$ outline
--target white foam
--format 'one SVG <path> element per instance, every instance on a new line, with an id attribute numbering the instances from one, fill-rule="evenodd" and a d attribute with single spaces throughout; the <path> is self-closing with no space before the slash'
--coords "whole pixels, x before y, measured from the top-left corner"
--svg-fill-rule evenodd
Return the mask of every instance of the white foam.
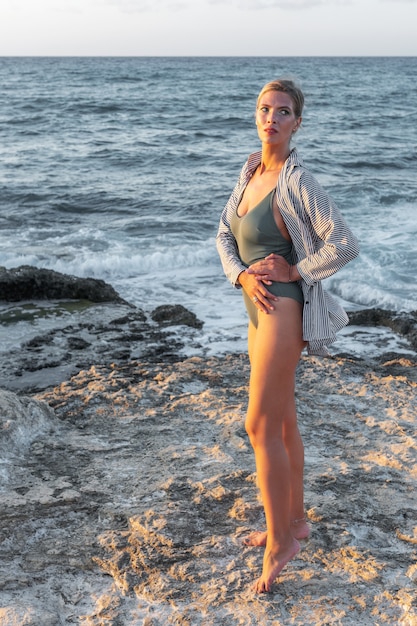
<path id="1" fill-rule="evenodd" d="M 1 432 L 0 447 L 0 469 L 3 479 L 0 484 L 4 487 L 13 463 L 22 458 L 25 454 L 34 440 L 41 435 L 57 427 L 57 421 L 51 408 L 46 404 L 30 398 L 18 396 L 11 392 L 0 389 L 0 428 Z"/>

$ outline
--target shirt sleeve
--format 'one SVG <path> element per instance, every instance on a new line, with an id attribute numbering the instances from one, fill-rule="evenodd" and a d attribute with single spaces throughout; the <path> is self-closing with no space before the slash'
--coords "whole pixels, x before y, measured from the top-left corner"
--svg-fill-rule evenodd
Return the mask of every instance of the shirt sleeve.
<path id="1" fill-rule="evenodd" d="M 298 271 L 307 284 L 311 285 L 332 275 L 357 256 L 359 252 L 358 242 L 350 229 L 347 225 L 340 211 L 332 199 L 309 172 L 305 170 L 299 180 L 299 191 L 304 210 L 304 214 L 309 222 L 312 239 L 312 247 L 307 253 L 306 257 L 297 263 Z"/>
<path id="2" fill-rule="evenodd" d="M 241 287 L 237 281 L 239 274 L 246 269 L 246 265 L 241 261 L 238 251 L 237 243 L 230 228 L 230 224 L 233 213 L 237 208 L 244 187 L 245 173 L 245 165 L 230 197 L 222 212 L 216 238 L 216 245 L 223 269 L 226 276 L 233 286 L 239 288 Z"/>

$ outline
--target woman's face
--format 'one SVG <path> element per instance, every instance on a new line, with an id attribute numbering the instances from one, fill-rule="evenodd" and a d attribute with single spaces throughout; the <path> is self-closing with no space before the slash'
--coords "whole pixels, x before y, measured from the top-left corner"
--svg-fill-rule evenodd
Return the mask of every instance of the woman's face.
<path id="1" fill-rule="evenodd" d="M 289 144 L 293 133 L 296 131 L 301 123 L 301 117 L 296 117 L 294 110 L 294 104 L 290 95 L 284 92 L 276 91 L 268 91 L 261 96 L 258 103 L 256 113 L 256 123 L 259 137 L 262 142 L 273 145 Z"/>

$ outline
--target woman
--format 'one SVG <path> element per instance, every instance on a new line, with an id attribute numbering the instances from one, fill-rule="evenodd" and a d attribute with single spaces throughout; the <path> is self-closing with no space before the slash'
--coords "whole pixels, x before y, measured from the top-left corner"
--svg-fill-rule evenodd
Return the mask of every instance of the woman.
<path id="1" fill-rule="evenodd" d="M 266 531 L 253 533 L 245 541 L 246 545 L 265 545 L 262 576 L 255 582 L 254 589 L 259 593 L 270 591 L 272 584 L 286 564 L 296 555 L 300 548 L 298 540 L 308 537 L 309 529 L 305 519 L 303 486 L 304 450 L 297 424 L 294 390 L 296 365 L 305 346 L 309 354 L 328 355 L 327 346 L 334 341 L 336 332 L 348 323 L 347 315 L 330 295 L 323 290 L 320 281 L 334 273 L 358 254 L 358 245 L 336 206 L 301 162 L 296 150 L 290 148 L 291 138 L 301 125 L 304 100 L 302 92 L 292 81 L 281 79 L 266 84 L 259 94 L 256 110 L 256 125 L 263 149 L 249 156 L 233 192 L 222 213 L 217 238 L 217 246 L 225 273 L 234 286 L 241 288 L 249 316 L 248 347 L 251 368 L 248 409 L 245 425 L 255 456 L 258 481 L 265 513 Z"/>

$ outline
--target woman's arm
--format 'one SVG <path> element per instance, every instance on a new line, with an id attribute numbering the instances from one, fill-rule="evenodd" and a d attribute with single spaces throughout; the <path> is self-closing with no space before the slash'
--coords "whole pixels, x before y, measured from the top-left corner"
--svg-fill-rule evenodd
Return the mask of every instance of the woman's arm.
<path id="1" fill-rule="evenodd" d="M 324 190 L 317 181 L 308 171 L 304 171 L 299 181 L 299 192 L 308 221 L 306 226 L 310 232 L 310 239 L 309 246 L 305 244 L 306 256 L 297 263 L 298 272 L 307 284 L 313 284 L 332 275 L 359 254 L 359 247 L 356 239 L 333 200 Z"/>
<path id="2" fill-rule="evenodd" d="M 247 177 L 247 170 L 245 166 L 237 183 L 222 213 L 216 238 L 216 245 L 222 264 L 225 273 L 230 282 L 237 288 L 243 288 L 248 295 L 255 303 L 258 309 L 267 313 L 275 308 L 271 302 L 278 299 L 269 292 L 262 282 L 252 275 L 248 273 L 246 265 L 241 261 L 238 250 L 237 244 L 230 227 L 231 218 L 238 206 Z"/>
<path id="3" fill-rule="evenodd" d="M 272 253 L 260 261 L 253 264 L 248 268 L 247 273 L 253 275 L 265 284 L 271 284 L 271 281 L 287 283 L 292 282 L 296 282 L 302 278 L 298 270 L 297 265 L 290 265 L 285 258 L 276 254 Z"/>
<path id="4" fill-rule="evenodd" d="M 228 224 L 226 215 L 222 216 L 216 238 L 216 246 L 218 251 L 225 275 L 232 284 L 234 286 L 239 288 L 240 286 L 238 278 L 241 273 L 246 270 L 246 266 L 242 262 L 239 256 L 236 242 Z M 225 213 L 226 209 L 222 212 Z"/>
<path id="5" fill-rule="evenodd" d="M 240 287 L 238 277 L 241 272 L 245 271 L 246 267 L 240 259 L 237 246 L 236 241 L 231 231 L 230 224 L 233 213 L 237 208 L 243 188 L 243 182 L 245 167 L 244 167 L 229 199 L 223 210 L 220 220 L 216 240 L 216 246 L 223 268 L 225 274 L 229 281 L 236 287 Z"/>
<path id="6" fill-rule="evenodd" d="M 304 171 L 300 178 L 298 186 L 291 190 L 294 198 L 300 200 L 305 220 L 298 220 L 297 229 L 290 229 L 294 245 L 300 259 L 296 265 L 289 265 L 282 256 L 272 254 L 252 265 L 248 271 L 266 284 L 271 281 L 286 282 L 292 282 L 302 279 L 309 285 L 329 277 L 358 255 L 359 249 L 357 241 L 331 197 L 326 193 L 316 180 L 308 171 Z M 304 232 L 300 232 L 300 224 Z"/>

